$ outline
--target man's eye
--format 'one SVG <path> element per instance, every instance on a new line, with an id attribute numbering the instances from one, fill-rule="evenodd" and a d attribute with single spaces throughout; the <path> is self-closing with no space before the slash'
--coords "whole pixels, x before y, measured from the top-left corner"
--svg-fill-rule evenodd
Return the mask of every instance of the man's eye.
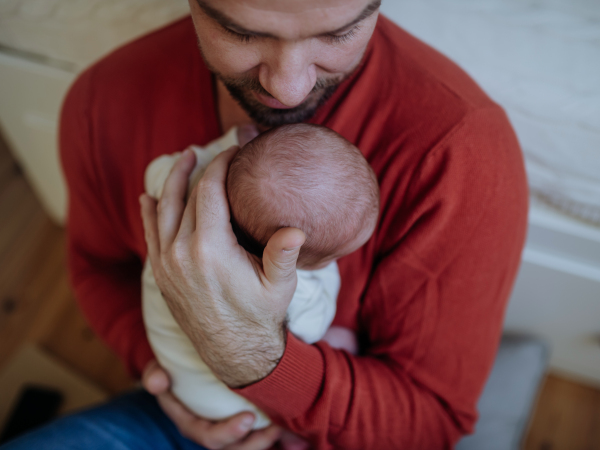
<path id="1" fill-rule="evenodd" d="M 333 34 L 329 34 L 324 36 L 329 42 L 336 44 L 342 44 L 347 42 L 351 40 L 356 34 L 359 30 L 361 28 L 357 25 L 345 33 L 340 35 Z"/>
<path id="2" fill-rule="evenodd" d="M 248 34 L 244 34 L 236 32 L 226 27 L 223 27 L 226 32 L 241 41 L 245 43 L 247 43 L 251 41 L 251 40 L 257 36 L 255 36 Z"/>

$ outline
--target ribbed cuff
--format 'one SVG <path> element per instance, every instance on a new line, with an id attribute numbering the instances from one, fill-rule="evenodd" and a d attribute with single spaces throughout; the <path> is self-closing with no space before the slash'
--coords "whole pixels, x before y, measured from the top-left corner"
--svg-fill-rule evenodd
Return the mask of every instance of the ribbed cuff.
<path id="1" fill-rule="evenodd" d="M 314 346 L 306 344 L 295 337 L 288 330 L 287 343 L 283 357 L 273 372 L 263 379 L 247 387 L 234 390 L 241 395 L 256 405 L 271 417 L 281 416 L 287 419 L 292 419 L 306 412 L 315 401 L 321 389 L 324 373 L 324 360 L 320 351 Z"/>

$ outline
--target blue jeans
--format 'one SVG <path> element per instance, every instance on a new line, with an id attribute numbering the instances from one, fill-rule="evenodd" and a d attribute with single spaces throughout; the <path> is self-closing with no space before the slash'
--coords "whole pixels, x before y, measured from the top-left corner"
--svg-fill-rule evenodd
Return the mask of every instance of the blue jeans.
<path id="1" fill-rule="evenodd" d="M 171 421 L 162 411 L 154 397 L 144 391 L 136 391 L 114 399 L 105 404 L 95 408 L 64 417 L 5 444 L 0 450 L 63 450 L 145 450 L 149 449 L 182 450 L 205 450 L 204 448 L 183 437 Z"/>

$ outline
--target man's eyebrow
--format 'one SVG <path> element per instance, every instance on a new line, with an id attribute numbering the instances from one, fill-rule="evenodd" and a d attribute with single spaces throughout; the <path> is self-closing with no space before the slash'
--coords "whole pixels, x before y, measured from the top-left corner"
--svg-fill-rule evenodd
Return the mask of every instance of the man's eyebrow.
<path id="1" fill-rule="evenodd" d="M 264 33 L 248 30 L 236 23 L 225 14 L 209 5 L 203 0 L 196 0 L 198 5 L 204 12 L 204 13 L 224 27 L 241 34 L 245 34 L 260 37 L 276 37 L 268 33 Z M 324 33 L 325 34 L 334 34 L 339 33 L 364 20 L 370 16 L 380 8 L 381 0 L 373 0 L 370 4 L 366 6 L 356 18 L 350 22 L 335 30 Z"/>
<path id="2" fill-rule="evenodd" d="M 381 5 L 381 0 L 373 0 L 370 4 L 366 6 L 360 14 L 353 20 L 347 24 L 335 30 L 329 32 L 326 34 L 334 34 L 339 33 L 366 19 L 379 9 Z"/>

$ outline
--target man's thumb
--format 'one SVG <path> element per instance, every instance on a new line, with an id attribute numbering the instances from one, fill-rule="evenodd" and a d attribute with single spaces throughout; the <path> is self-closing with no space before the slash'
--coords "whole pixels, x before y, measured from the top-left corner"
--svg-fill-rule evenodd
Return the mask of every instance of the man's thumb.
<path id="1" fill-rule="evenodd" d="M 263 269 L 266 277 L 270 284 L 275 285 L 295 278 L 296 263 L 301 247 L 304 243 L 306 238 L 303 232 L 296 228 L 283 228 L 275 232 L 268 242 L 263 253 Z"/>

